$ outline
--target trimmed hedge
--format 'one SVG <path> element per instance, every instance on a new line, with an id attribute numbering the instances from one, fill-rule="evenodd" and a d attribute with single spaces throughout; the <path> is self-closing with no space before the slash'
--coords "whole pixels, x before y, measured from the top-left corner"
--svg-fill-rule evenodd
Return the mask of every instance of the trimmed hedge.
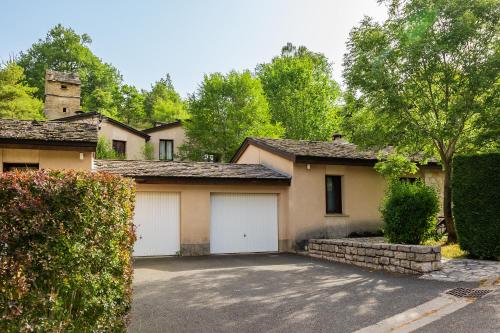
<path id="1" fill-rule="evenodd" d="M 452 189 L 453 213 L 458 236 L 458 241 L 462 249 L 468 251 L 470 255 L 482 258 L 500 258 L 500 153 L 495 153 L 488 154 L 456 156 L 453 161 L 452 170 Z"/>
<path id="2" fill-rule="evenodd" d="M 70 171 L 43 171 L 0 173 L 0 332 L 25 332 L 29 331 L 58 332 L 125 331 L 131 303 L 132 249 L 135 238 L 132 220 L 134 205 L 134 183 L 130 180 L 108 174 Z"/>
<path id="3" fill-rule="evenodd" d="M 434 237 L 437 223 L 437 215 L 439 211 L 439 202 L 436 190 L 420 181 L 414 183 L 404 182 L 395 180 L 390 183 L 388 191 L 384 199 L 383 205 L 381 210 L 384 222 L 384 236 L 390 243 L 411 244 L 420 244 Z"/>

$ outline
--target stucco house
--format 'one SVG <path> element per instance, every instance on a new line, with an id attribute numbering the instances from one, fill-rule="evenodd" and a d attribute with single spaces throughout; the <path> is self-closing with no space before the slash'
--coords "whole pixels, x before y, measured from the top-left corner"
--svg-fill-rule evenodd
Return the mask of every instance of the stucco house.
<path id="1" fill-rule="evenodd" d="M 97 132 L 95 126 L 83 123 L 43 122 L 24 120 L 16 120 L 0 119 L 0 170 L 5 172 L 14 169 L 24 169 L 28 168 L 41 169 L 66 169 L 91 170 L 93 166 L 93 156 L 96 149 L 97 139 Z"/>
<path id="2" fill-rule="evenodd" d="M 340 140 L 325 142 L 277 139 L 247 138 L 229 163 L 122 160 L 94 160 L 98 129 L 94 123 L 78 122 L 45 122 L 10 120 L 0 120 L 0 162 L 3 171 L 21 168 L 79 169 L 106 172 L 134 178 L 137 185 L 135 221 L 139 238 L 133 251 L 135 256 L 181 255 L 198 255 L 228 253 L 293 251 L 310 237 L 344 237 L 355 232 L 373 232 L 382 225 L 379 208 L 387 182 L 372 168 L 378 159 L 375 152 L 361 150 L 353 144 Z M 432 162 L 421 167 L 418 176 L 441 191 L 443 175 L 440 166 Z"/>
<path id="3" fill-rule="evenodd" d="M 185 143 L 186 139 L 186 135 L 184 126 L 184 121 L 178 120 L 172 122 L 159 124 L 156 126 L 142 131 L 150 136 L 150 141 L 153 145 L 154 149 L 154 159 L 165 160 L 170 161 L 178 159 L 179 153 L 179 147 Z"/>

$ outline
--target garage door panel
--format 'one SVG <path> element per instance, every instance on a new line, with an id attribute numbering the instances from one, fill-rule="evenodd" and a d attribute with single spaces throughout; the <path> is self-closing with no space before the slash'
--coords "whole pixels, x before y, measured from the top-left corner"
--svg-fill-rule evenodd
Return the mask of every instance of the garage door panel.
<path id="1" fill-rule="evenodd" d="M 174 255 L 180 250 L 180 225 L 180 219 L 179 206 L 180 202 L 178 193 L 160 192 L 136 192 L 136 205 L 134 219 L 134 223 L 136 227 L 137 240 L 134 246 L 134 256 L 145 256 Z"/>
<path id="2" fill-rule="evenodd" d="M 277 194 L 272 194 L 217 193 L 211 195 L 211 253 L 230 253 L 261 252 L 278 251 L 278 227 Z"/>

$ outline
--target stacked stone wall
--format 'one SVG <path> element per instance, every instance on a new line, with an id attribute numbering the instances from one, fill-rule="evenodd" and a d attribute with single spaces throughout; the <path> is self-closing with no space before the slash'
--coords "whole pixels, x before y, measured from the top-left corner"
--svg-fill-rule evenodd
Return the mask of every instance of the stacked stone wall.
<path id="1" fill-rule="evenodd" d="M 441 251 L 440 246 L 431 246 L 388 244 L 384 243 L 358 240 L 352 239 L 313 239 L 309 241 L 309 256 L 338 262 L 352 264 L 357 266 L 407 274 L 421 274 L 441 269 Z"/>

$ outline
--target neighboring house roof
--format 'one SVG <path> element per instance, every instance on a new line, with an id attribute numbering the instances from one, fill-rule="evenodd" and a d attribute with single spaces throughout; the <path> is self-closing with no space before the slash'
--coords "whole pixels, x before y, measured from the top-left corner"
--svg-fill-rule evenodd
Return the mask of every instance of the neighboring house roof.
<path id="1" fill-rule="evenodd" d="M 365 150 L 359 149 L 356 145 L 343 140 L 325 141 L 311 141 L 303 140 L 281 139 L 251 138 L 247 138 L 240 147 L 230 162 L 236 162 L 250 144 L 270 152 L 297 163 L 316 163 L 335 164 L 358 165 L 373 165 L 378 162 L 377 151 Z M 430 161 L 430 164 L 435 164 L 436 161 Z"/>
<path id="2" fill-rule="evenodd" d="M 132 160 L 95 160 L 95 166 L 96 170 L 134 178 L 140 182 L 149 182 L 156 183 L 160 182 L 171 183 L 200 183 L 204 184 L 221 183 L 250 183 L 273 184 L 280 184 L 289 185 L 292 178 L 288 175 L 258 164 L 240 164 L 220 163 L 198 162 L 179 162 Z"/>
<path id="3" fill-rule="evenodd" d="M 47 70 L 46 73 L 46 79 L 49 81 L 54 81 L 63 83 L 67 83 L 71 84 L 80 85 L 81 83 L 80 79 L 78 74 L 74 73 L 70 73 L 62 72 L 51 70 Z"/>
<path id="4" fill-rule="evenodd" d="M 79 150 L 90 151 L 95 151 L 97 142 L 97 126 L 85 123 L 71 123 L 51 121 L 49 122 L 44 122 L 28 120 L 22 120 L 0 119 L 0 147 L 19 148 L 50 149 L 55 149 L 68 150 L 77 146 Z"/>
<path id="5" fill-rule="evenodd" d="M 91 118 L 95 118 L 104 119 L 107 121 L 132 133 L 142 137 L 149 141 L 150 136 L 147 134 L 128 125 L 109 117 L 94 111 L 95 112 L 85 112 L 70 116 L 56 119 L 52 121 L 60 121 L 69 122 L 81 120 Z"/>
<path id="6" fill-rule="evenodd" d="M 148 129 L 143 130 L 143 132 L 148 134 L 154 132 L 161 130 L 167 129 L 175 127 L 182 126 L 183 125 L 181 120 L 177 120 L 172 122 L 167 123 L 163 123 Z"/>

